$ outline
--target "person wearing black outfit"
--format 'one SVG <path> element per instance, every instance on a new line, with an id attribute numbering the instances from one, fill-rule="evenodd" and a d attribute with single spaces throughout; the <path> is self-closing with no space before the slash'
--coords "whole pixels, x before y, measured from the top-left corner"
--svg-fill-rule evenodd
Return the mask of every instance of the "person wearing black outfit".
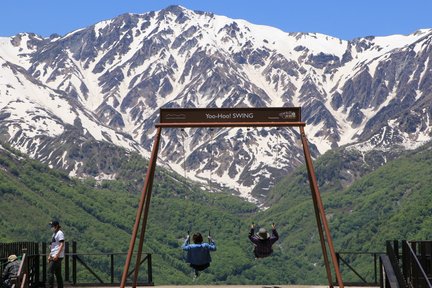
<path id="1" fill-rule="evenodd" d="M 51 240 L 50 248 L 50 252 L 48 258 L 48 288 L 54 288 L 54 276 L 56 277 L 57 283 L 57 288 L 63 288 L 63 281 L 61 269 L 61 264 L 64 257 L 64 250 L 65 240 L 64 233 L 60 230 L 61 228 L 58 221 L 53 221 L 49 223 L 53 232 Z"/>

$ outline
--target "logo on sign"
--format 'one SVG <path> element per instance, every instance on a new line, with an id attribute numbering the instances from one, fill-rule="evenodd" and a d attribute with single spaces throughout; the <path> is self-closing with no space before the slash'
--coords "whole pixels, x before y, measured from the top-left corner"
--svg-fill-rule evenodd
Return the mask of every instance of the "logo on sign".
<path id="1" fill-rule="evenodd" d="M 285 111 L 287 112 L 283 112 L 279 114 L 279 117 L 286 120 L 295 119 L 296 119 L 296 113 L 292 111 Z"/>
<path id="2" fill-rule="evenodd" d="M 166 119 L 173 120 L 182 120 L 186 119 L 186 115 L 184 114 L 167 114 L 166 117 Z"/>

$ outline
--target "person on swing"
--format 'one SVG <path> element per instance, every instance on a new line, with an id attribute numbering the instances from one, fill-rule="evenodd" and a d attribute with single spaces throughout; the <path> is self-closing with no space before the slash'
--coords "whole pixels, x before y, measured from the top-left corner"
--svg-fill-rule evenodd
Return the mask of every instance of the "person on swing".
<path id="1" fill-rule="evenodd" d="M 267 257 L 271 255 L 273 251 L 272 246 L 279 238 L 279 236 L 276 230 L 274 222 L 272 225 L 272 233 L 271 237 L 265 228 L 260 228 L 257 234 L 255 234 L 255 226 L 253 222 L 248 236 L 250 240 L 254 245 L 254 254 L 256 258 L 263 258 Z"/>
<path id="2" fill-rule="evenodd" d="M 194 279 L 199 276 L 199 272 L 204 270 L 210 266 L 211 258 L 210 251 L 216 251 L 216 244 L 210 236 L 208 236 L 209 243 L 203 243 L 203 238 L 201 233 L 195 233 L 192 237 L 194 244 L 190 244 L 190 239 L 188 234 L 182 247 L 183 250 L 187 251 L 187 257 L 186 262 L 190 263 L 190 267 L 192 267 L 195 271 Z"/>

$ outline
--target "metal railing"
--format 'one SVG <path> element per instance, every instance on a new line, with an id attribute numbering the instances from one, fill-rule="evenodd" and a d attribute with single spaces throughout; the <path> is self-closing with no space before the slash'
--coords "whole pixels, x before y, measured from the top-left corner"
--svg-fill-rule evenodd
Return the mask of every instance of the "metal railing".
<path id="1" fill-rule="evenodd" d="M 32 284 L 40 282 L 38 270 L 33 267 L 39 267 L 40 263 L 39 258 L 29 257 L 32 255 L 39 254 L 40 243 L 32 242 L 15 242 L 13 243 L 0 243 L 0 262 L 5 265 L 0 265 L 0 273 L 2 272 L 6 263 L 8 255 L 14 254 L 17 255 L 20 260 L 22 265 L 26 265 L 24 270 L 21 270 L 21 272 L 25 271 L 26 273 L 25 278 L 26 276 L 25 286 L 35 286 Z M 23 258 L 25 254 L 25 259 Z"/>
<path id="2" fill-rule="evenodd" d="M 71 253 L 67 255 L 71 257 L 72 267 L 72 279 L 68 276 L 65 277 L 65 280 L 73 285 L 79 285 L 77 286 L 88 285 L 97 286 L 99 285 L 104 286 L 108 284 L 112 285 L 116 285 L 120 284 L 120 274 L 119 272 L 116 278 L 115 267 L 115 256 L 126 256 L 126 253 L 83 253 L 77 254 Z M 96 271 L 84 258 L 89 256 L 94 259 L 99 257 L 100 258 L 109 258 L 109 273 L 105 273 L 101 271 Z M 138 282 L 139 286 L 153 286 L 152 263 L 152 255 L 148 253 L 143 253 L 142 256 L 141 264 L 147 260 L 147 274 L 146 281 Z M 79 263 L 97 282 L 89 282 L 88 276 L 86 282 L 80 281 L 79 282 L 77 269 Z M 135 270 L 129 271 L 128 277 L 130 277 Z M 124 260 L 120 262 L 123 264 Z"/>
<path id="3" fill-rule="evenodd" d="M 392 264 L 389 256 L 384 254 L 380 256 L 380 287 L 383 288 L 401 288 L 405 287 L 403 282 L 402 286 L 398 283 L 400 283 L 396 276 L 396 273 Z"/>
<path id="4" fill-rule="evenodd" d="M 386 272 L 393 273 L 399 285 L 399 287 L 403 288 L 407 287 L 406 282 L 404 275 L 401 270 L 401 263 L 400 265 L 401 254 L 399 251 L 399 242 L 397 241 L 386 241 L 386 253 L 388 257 L 393 270 L 392 272 L 388 271 Z"/>
<path id="5" fill-rule="evenodd" d="M 340 268 L 344 272 L 344 286 L 378 286 L 379 284 L 378 274 L 379 264 L 378 258 L 384 252 L 360 252 L 345 251 L 341 252 L 336 252 L 337 263 Z M 355 267 L 352 259 L 347 259 L 346 256 L 350 257 L 350 256 L 355 258 L 359 256 L 365 256 L 371 258 L 372 267 L 370 267 L 369 271 L 373 271 L 372 278 L 371 280 L 371 276 L 362 275 Z M 346 280 L 347 270 L 353 273 L 354 278 L 352 281 Z M 338 284 L 335 281 L 334 284 Z M 345 255 L 345 257 L 342 256 Z"/>
<path id="6" fill-rule="evenodd" d="M 77 253 L 77 242 L 65 242 L 65 255 L 62 266 L 65 286 L 69 285 L 86 286 L 112 286 L 119 285 L 125 257 L 127 253 Z M 47 243 L 40 243 L 20 242 L 19 245 L 16 243 L 0 243 L 0 251 L 1 255 L 6 255 L 15 254 L 22 258 L 20 273 L 15 282 L 14 288 L 37 287 L 44 287 L 47 280 L 47 253 L 34 253 L 36 254 L 25 253 L 27 245 L 31 246 L 31 252 L 47 251 Z M 143 253 L 141 257 L 141 264 L 147 261 L 146 270 L 146 276 L 140 278 L 139 286 L 153 286 L 152 257 L 151 253 Z M 1 258 L 0 264 L 6 263 L 7 257 Z M 5 265 L 0 265 L 0 274 L 2 271 Z M 135 271 L 129 271 L 128 278 Z M 19 252 L 21 248 L 24 252 Z"/>
<path id="7" fill-rule="evenodd" d="M 402 241 L 402 254 L 403 272 L 405 276 L 407 282 L 411 287 L 416 288 L 432 288 L 431 282 L 432 276 L 431 266 L 432 262 L 432 241 Z"/>

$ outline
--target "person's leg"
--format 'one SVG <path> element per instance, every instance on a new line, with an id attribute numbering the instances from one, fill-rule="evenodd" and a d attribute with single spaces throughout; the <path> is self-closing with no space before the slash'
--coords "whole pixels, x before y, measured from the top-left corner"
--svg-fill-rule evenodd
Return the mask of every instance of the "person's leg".
<path id="1" fill-rule="evenodd" d="M 48 286 L 49 288 L 53 288 L 54 286 L 54 261 L 49 261 L 47 269 L 48 275 L 47 274 Z"/>
<path id="2" fill-rule="evenodd" d="M 194 269 L 194 279 L 198 277 L 199 275 L 199 271 L 198 269 L 199 265 L 190 264 L 190 267 Z"/>
<path id="3" fill-rule="evenodd" d="M 55 269 L 54 269 L 57 282 L 57 288 L 63 288 L 63 283 L 61 267 L 62 259 L 60 258 L 56 261 L 55 262 Z"/>

